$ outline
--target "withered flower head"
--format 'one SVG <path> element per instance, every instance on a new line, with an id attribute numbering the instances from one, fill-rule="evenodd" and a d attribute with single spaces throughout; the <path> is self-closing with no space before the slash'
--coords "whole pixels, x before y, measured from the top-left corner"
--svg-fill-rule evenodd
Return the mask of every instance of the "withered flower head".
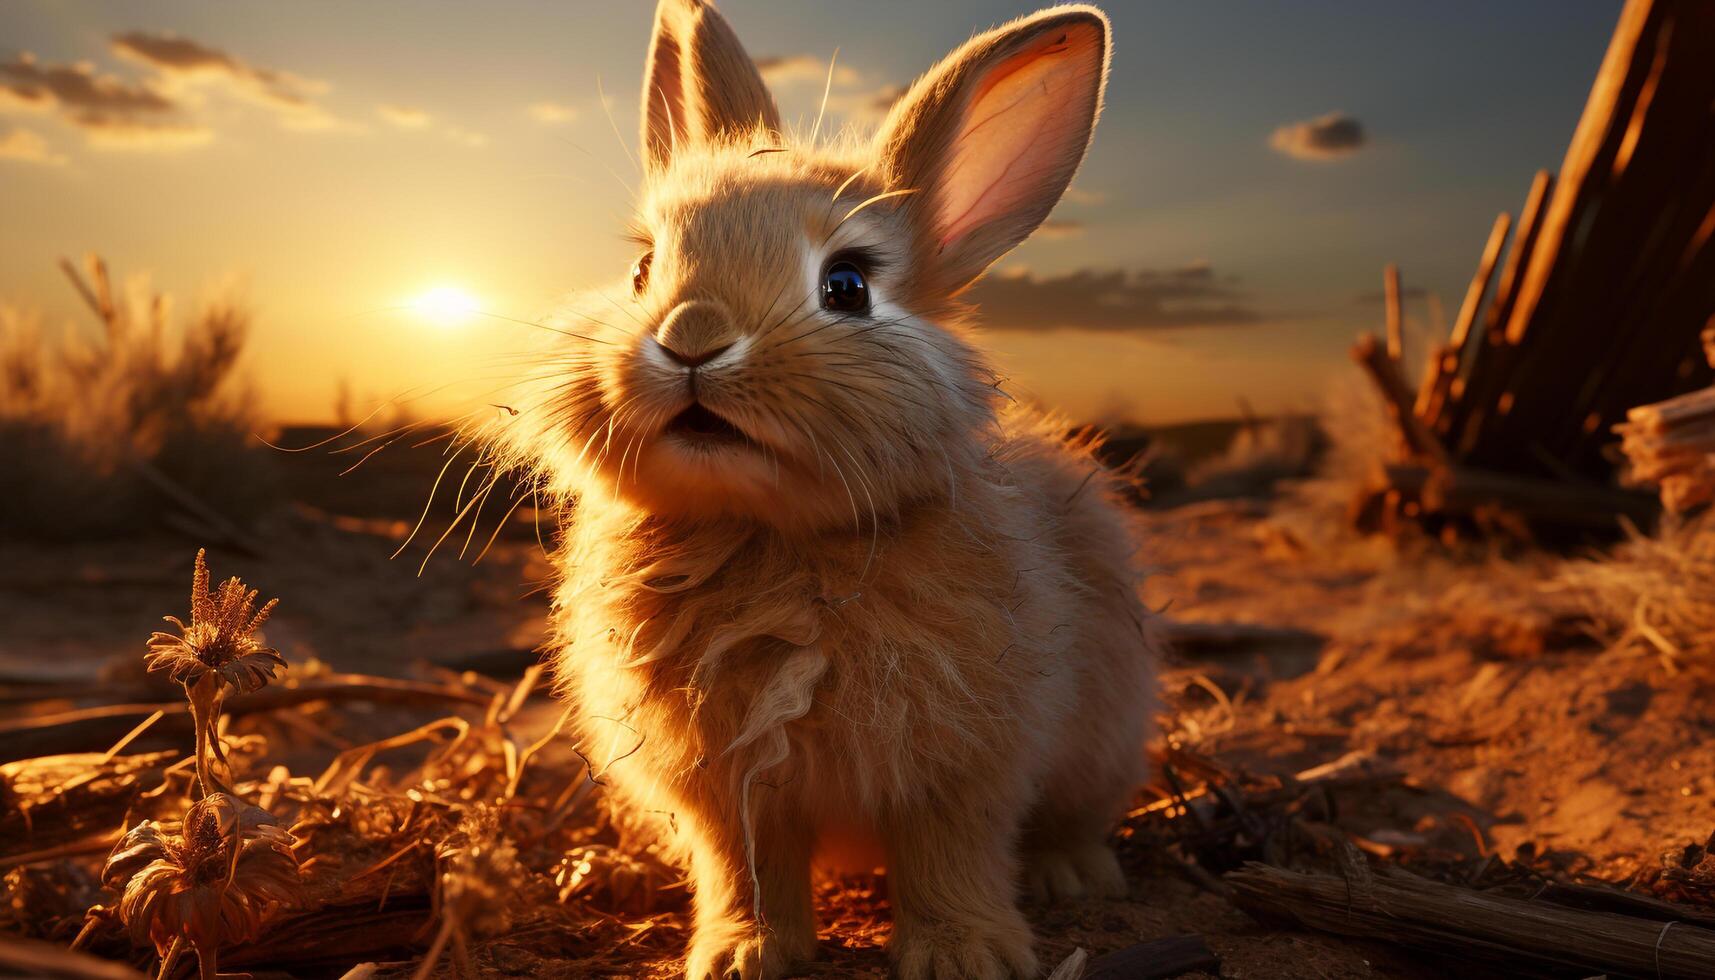
<path id="1" fill-rule="evenodd" d="M 223 944 L 256 941 L 265 918 L 274 908 L 291 906 L 302 898 L 298 862 L 292 851 L 293 837 L 266 811 L 223 793 L 212 793 L 190 807 L 177 834 L 169 832 L 152 820 L 143 820 L 120 840 L 102 870 L 103 884 L 122 892 L 118 911 L 135 943 L 150 942 L 163 953 L 179 938 L 193 944 L 201 954 L 211 954 Z"/>
<path id="2" fill-rule="evenodd" d="M 270 600 L 259 609 L 254 608 L 258 592 L 247 589 L 241 580 L 233 576 L 211 591 L 204 550 L 198 549 L 191 593 L 191 621 L 188 626 L 175 616 L 164 617 L 179 629 L 178 635 L 155 631 L 148 642 L 149 652 L 145 658 L 149 670 L 166 670 L 176 680 L 192 686 L 211 674 L 241 693 L 250 693 L 266 685 L 286 663 L 277 650 L 262 646 L 256 635 L 279 600 Z"/>
<path id="3" fill-rule="evenodd" d="M 452 912 L 467 932 L 477 935 L 494 935 L 505 931 L 510 925 L 511 912 L 524 871 L 519 863 L 516 848 L 505 835 L 492 811 L 480 810 L 462 820 L 458 829 L 437 847 L 437 856 L 441 862 L 440 896 L 443 909 Z"/>

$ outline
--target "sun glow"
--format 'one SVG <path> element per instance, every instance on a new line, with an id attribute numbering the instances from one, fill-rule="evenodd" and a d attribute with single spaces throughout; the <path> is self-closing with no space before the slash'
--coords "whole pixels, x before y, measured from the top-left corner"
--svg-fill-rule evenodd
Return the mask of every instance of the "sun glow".
<path id="1" fill-rule="evenodd" d="M 428 290 L 410 302 L 410 308 L 423 319 L 441 326 L 455 326 L 467 321 L 479 310 L 479 304 L 474 296 L 460 288 L 450 285 L 441 285 Z"/>

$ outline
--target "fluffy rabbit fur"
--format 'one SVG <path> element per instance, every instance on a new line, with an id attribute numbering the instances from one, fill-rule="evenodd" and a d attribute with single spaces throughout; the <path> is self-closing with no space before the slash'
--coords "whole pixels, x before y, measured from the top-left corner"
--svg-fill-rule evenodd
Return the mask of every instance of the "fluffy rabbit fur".
<path id="1" fill-rule="evenodd" d="M 860 834 L 882 846 L 897 923 L 889 952 L 903 979 L 1033 977 L 1032 935 L 1016 904 L 1020 886 L 1046 898 L 1123 894 L 1126 884 L 1104 838 L 1143 771 L 1145 728 L 1155 705 L 1156 638 L 1141 601 L 1132 530 L 1112 476 L 1058 424 L 1008 404 L 965 328 L 957 294 L 1044 220 L 1080 165 L 1098 112 L 1109 52 L 1107 19 L 1091 6 L 1057 6 L 972 38 L 916 83 L 870 141 L 847 135 L 823 145 L 784 136 L 772 98 L 732 31 L 708 2 L 660 0 L 646 74 L 639 263 L 631 282 L 578 299 L 556 320 L 527 395 L 497 438 L 502 461 L 530 467 L 568 505 L 557 551 L 554 651 L 582 750 L 632 815 L 669 812 L 695 888 L 695 929 L 685 969 L 692 979 L 778 977 L 815 954 L 811 854 L 835 835 Z M 819 290 L 828 262 L 850 256 L 867 275 L 868 310 L 830 313 Z"/>

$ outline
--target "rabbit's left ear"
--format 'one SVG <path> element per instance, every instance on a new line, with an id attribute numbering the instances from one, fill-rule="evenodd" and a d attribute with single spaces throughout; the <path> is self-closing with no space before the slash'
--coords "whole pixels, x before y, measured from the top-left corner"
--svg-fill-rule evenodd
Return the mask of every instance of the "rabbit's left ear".
<path id="1" fill-rule="evenodd" d="M 649 170 L 664 169 L 675 147 L 762 127 L 777 130 L 780 125 L 778 110 L 757 68 L 726 21 L 708 0 L 659 0 L 645 74 L 642 120 L 642 145 Z"/>
<path id="2" fill-rule="evenodd" d="M 889 189 L 912 191 L 902 204 L 912 222 L 924 287 L 942 295 L 957 293 L 1037 228 L 1060 199 L 1084 157 L 1100 107 L 1109 58 L 1108 19 L 1095 7 L 1077 5 L 1051 8 L 973 38 L 920 79 L 891 112 L 880 133 L 880 155 Z"/>

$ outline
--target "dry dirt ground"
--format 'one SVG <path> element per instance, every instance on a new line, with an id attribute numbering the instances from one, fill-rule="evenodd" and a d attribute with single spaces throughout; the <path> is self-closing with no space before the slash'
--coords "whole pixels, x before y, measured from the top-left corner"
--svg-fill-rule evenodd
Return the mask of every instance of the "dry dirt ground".
<path id="1" fill-rule="evenodd" d="M 1180 749 L 1251 774 L 1291 773 L 1355 753 L 1402 772 L 1403 780 L 1336 792 L 1330 817 L 1380 859 L 1450 869 L 1495 853 L 1561 872 L 1619 879 L 1656 865 L 1663 851 L 1707 838 L 1715 825 L 1715 713 L 1698 682 L 1649 655 L 1589 634 L 1571 597 L 1553 586 L 1554 557 L 1449 556 L 1345 540 L 1283 508 L 1216 502 L 1144 514 L 1156 567 L 1149 596 L 1175 622 L 1262 624 L 1304 631 L 1259 641 L 1216 638 L 1190 644 L 1165 676 L 1170 711 L 1162 720 L 1163 737 Z M 282 602 L 269 636 L 295 666 L 319 659 L 338 669 L 404 677 L 440 669 L 513 671 L 540 634 L 545 605 L 537 586 L 546 568 L 522 524 L 475 570 L 442 553 L 417 577 L 420 551 L 389 560 L 402 528 L 386 521 L 357 521 L 299 507 L 269 524 L 258 557 L 213 551 L 215 575 L 239 574 Z M 0 651 L 1 717 L 97 700 L 103 683 L 136 682 L 143 641 L 165 613 L 182 613 L 192 544 L 166 534 L 135 541 L 56 547 L 0 543 Z M 1261 925 L 1183 872 L 1158 846 L 1175 831 L 1158 827 L 1121 841 L 1134 880 L 1130 900 L 1031 910 L 1045 964 L 1081 947 L 1095 954 L 1178 933 L 1203 935 L 1229 978 L 1503 976 L 1478 964 L 1451 964 L 1386 946 Z M 885 880 L 829 883 L 821 891 L 829 924 L 815 976 L 885 976 Z M 628 950 L 591 950 L 588 960 L 554 959 L 500 942 L 476 958 L 488 976 L 672 975 L 680 931 L 670 915 Z M 314 765 L 340 746 L 417 724 L 405 708 L 357 708 L 269 728 L 271 760 Z M 528 715 L 539 731 L 555 716 L 546 700 Z M 59 698 L 31 705 L 19 692 L 35 689 Z M 1139 807 L 1161 797 L 1146 788 Z"/>

